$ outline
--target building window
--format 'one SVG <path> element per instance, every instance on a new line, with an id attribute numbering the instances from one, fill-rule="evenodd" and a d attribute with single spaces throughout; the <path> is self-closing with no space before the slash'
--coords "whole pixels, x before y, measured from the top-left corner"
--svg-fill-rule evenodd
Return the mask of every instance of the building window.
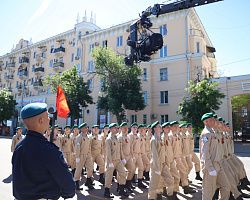
<path id="1" fill-rule="evenodd" d="M 147 68 L 143 68 L 143 80 L 146 81 L 147 79 Z"/>
<path id="2" fill-rule="evenodd" d="M 163 104 L 167 104 L 168 102 L 168 91 L 160 91 L 160 103 Z"/>
<path id="3" fill-rule="evenodd" d="M 79 64 L 75 65 L 77 66 L 77 70 L 79 74 L 81 70 L 81 65 Z"/>
<path id="4" fill-rule="evenodd" d="M 131 115 L 131 124 L 135 122 L 137 122 L 137 115 L 135 114 L 136 115 Z"/>
<path id="5" fill-rule="evenodd" d="M 123 36 L 119 36 L 118 38 L 117 36 L 117 47 L 123 46 L 122 45 L 123 41 Z"/>
<path id="6" fill-rule="evenodd" d="M 196 42 L 196 52 L 199 53 L 200 53 L 200 43 L 198 42 Z"/>
<path id="7" fill-rule="evenodd" d="M 168 69 L 166 68 L 161 68 L 160 71 L 160 81 L 164 81 L 168 80 Z"/>
<path id="8" fill-rule="evenodd" d="M 162 58 L 167 57 L 167 46 L 166 45 L 164 46 L 160 49 L 160 57 Z"/>
<path id="9" fill-rule="evenodd" d="M 71 62 L 75 61 L 74 60 L 74 53 L 72 53 L 71 56 Z"/>
<path id="10" fill-rule="evenodd" d="M 32 65 L 32 72 L 36 71 L 35 70 L 35 65 Z"/>
<path id="11" fill-rule="evenodd" d="M 94 47 L 94 43 L 92 44 L 90 44 L 89 47 L 89 53 L 91 53 L 93 51 Z"/>
<path id="12" fill-rule="evenodd" d="M 89 79 L 87 82 L 89 90 L 92 91 L 93 89 L 93 79 Z"/>
<path id="13" fill-rule="evenodd" d="M 147 124 L 147 115 L 145 113 L 143 116 L 143 124 Z"/>
<path id="14" fill-rule="evenodd" d="M 166 123 L 164 122 L 168 122 L 168 115 L 166 113 L 165 115 L 161 115 L 161 124 Z"/>
<path id="15" fill-rule="evenodd" d="M 147 105 L 148 103 L 148 95 L 147 91 L 145 91 L 143 92 L 144 104 Z"/>
<path id="16" fill-rule="evenodd" d="M 33 53 L 33 57 L 35 60 L 36 56 L 36 52 Z"/>
<path id="17" fill-rule="evenodd" d="M 160 27 L 160 34 L 164 36 L 165 35 L 167 35 L 167 28 L 166 24 L 161 26 Z"/>
<path id="18" fill-rule="evenodd" d="M 49 64 L 49 68 L 50 66 L 52 69 L 53 65 L 53 60 L 54 59 L 50 60 Z"/>
<path id="19" fill-rule="evenodd" d="M 103 48 L 107 47 L 107 40 L 103 40 L 105 41 L 102 41 L 102 46 Z"/>
<path id="20" fill-rule="evenodd" d="M 94 72 L 94 62 L 93 61 L 89 61 L 88 64 L 88 72 L 90 73 Z"/>
<path id="21" fill-rule="evenodd" d="M 78 60 L 81 56 L 81 48 L 77 48 L 77 54 Z"/>

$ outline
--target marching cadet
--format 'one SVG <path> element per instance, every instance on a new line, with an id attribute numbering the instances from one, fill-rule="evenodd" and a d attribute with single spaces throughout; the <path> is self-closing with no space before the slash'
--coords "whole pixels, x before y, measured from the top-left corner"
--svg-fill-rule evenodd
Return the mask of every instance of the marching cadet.
<path id="1" fill-rule="evenodd" d="M 24 137 L 22 134 L 22 127 L 17 127 L 16 129 L 16 133 L 13 137 L 12 139 L 11 152 L 14 152 L 16 146 Z"/>
<path id="2" fill-rule="evenodd" d="M 61 138 L 59 134 L 59 132 L 58 125 L 55 125 L 54 128 L 54 135 L 53 142 L 61 151 Z"/>
<path id="3" fill-rule="evenodd" d="M 162 126 L 163 133 L 161 138 L 164 145 L 165 155 L 164 163 L 162 163 L 163 167 L 162 172 L 163 179 L 165 180 L 163 187 L 163 196 L 167 197 L 167 199 L 171 200 L 177 200 L 177 192 L 179 188 L 179 182 L 180 180 L 178 171 L 177 171 L 175 165 L 174 167 L 175 171 L 171 173 L 171 169 L 173 170 L 171 166 L 174 161 L 173 151 L 172 146 L 172 138 L 168 134 L 170 131 L 169 126 L 169 122 L 165 122 Z M 174 183 L 176 183 L 177 187 L 175 187 Z M 177 178 L 177 183 L 176 181 Z M 167 190 L 166 188 L 167 186 Z"/>
<path id="4" fill-rule="evenodd" d="M 183 155 L 182 154 L 182 146 L 181 138 L 178 134 L 179 130 L 179 126 L 177 121 L 173 121 L 171 122 L 170 123 L 170 128 L 173 135 L 173 147 L 174 159 L 176 163 L 176 167 L 179 172 L 180 176 L 181 183 L 185 194 L 191 194 L 196 192 L 195 190 L 189 187 L 188 177 L 188 173 L 185 165 L 183 164 L 182 159 Z"/>
<path id="5" fill-rule="evenodd" d="M 132 192 L 132 189 L 134 189 L 132 185 L 132 180 L 135 170 L 135 165 L 132 158 L 131 147 L 131 142 L 129 137 L 128 136 L 128 127 L 127 122 L 122 122 L 120 126 L 120 129 L 121 131 L 118 137 L 118 140 L 121 144 L 121 146 L 122 160 L 128 172 L 127 176 L 126 185 L 126 189 L 130 192 Z"/>
<path id="6" fill-rule="evenodd" d="M 207 113 L 202 116 L 201 121 L 203 121 L 205 127 L 204 128 L 201 134 L 200 150 L 200 154 L 202 166 L 203 173 L 204 175 L 202 185 L 203 188 L 202 193 L 202 200 L 211 200 L 214 194 L 217 187 L 219 187 L 221 191 L 221 200 L 228 200 L 230 196 L 230 185 L 224 171 L 221 167 L 220 162 L 222 158 L 222 154 L 218 145 L 219 142 L 216 134 L 212 128 L 214 125 L 213 113 Z"/>
<path id="7" fill-rule="evenodd" d="M 150 160 L 149 160 L 147 155 L 146 152 L 146 125 L 142 124 L 141 123 L 138 127 L 138 131 L 139 137 L 141 141 L 140 140 L 141 145 L 140 147 L 142 160 L 144 167 L 143 175 L 145 178 L 145 180 L 149 181 L 149 176 L 150 164 Z"/>
<path id="8" fill-rule="evenodd" d="M 152 124 L 153 134 L 151 141 L 151 147 L 152 157 L 150 163 L 150 180 L 148 194 L 148 199 L 153 200 L 158 199 L 156 200 L 161 200 L 162 198 L 162 192 L 163 192 L 161 183 L 163 182 L 161 181 L 167 181 L 162 178 L 163 173 L 162 168 L 163 170 L 163 165 L 165 158 L 165 154 L 164 143 L 161 138 L 161 132 L 162 130 L 160 125 L 158 121 L 157 121 Z"/>
<path id="9" fill-rule="evenodd" d="M 152 135 L 152 132 L 151 125 L 149 125 L 147 126 L 146 139 L 146 154 L 150 162 L 151 158 L 151 150 L 150 143 Z"/>
<path id="10" fill-rule="evenodd" d="M 104 176 L 105 166 L 103 154 L 103 140 L 101 135 L 99 135 L 99 125 L 93 125 L 92 128 L 91 145 L 91 151 L 93 162 L 95 162 L 99 167 L 99 182 L 103 184 L 103 186 L 105 181 Z"/>
<path id="11" fill-rule="evenodd" d="M 133 123 L 131 126 L 131 133 L 129 133 L 129 137 L 132 145 L 131 146 L 131 151 L 136 168 L 138 168 L 138 187 L 142 189 L 148 188 L 147 187 L 142 181 L 143 177 L 143 173 L 144 169 L 143 163 L 141 155 L 141 141 L 138 134 L 137 133 L 138 126 L 137 123 Z"/>
<path id="12" fill-rule="evenodd" d="M 201 181 L 202 181 L 202 179 L 200 175 L 200 169 L 201 171 L 200 164 L 200 160 L 194 151 L 194 138 L 192 132 L 192 125 L 191 123 L 187 123 L 187 130 L 186 134 L 190 139 L 190 149 L 191 159 L 194 164 L 195 168 L 196 175 L 195 179 Z"/>
<path id="13" fill-rule="evenodd" d="M 72 161 L 71 157 L 72 145 L 73 145 L 72 143 L 72 139 L 70 137 L 70 130 L 71 132 L 70 126 L 66 125 L 68 126 L 65 126 L 64 130 L 64 134 L 61 138 L 61 150 L 63 154 L 65 159 L 66 159 L 66 164 L 67 162 L 68 166 L 71 166 L 71 161 Z"/>
<path id="14" fill-rule="evenodd" d="M 117 179 L 119 186 L 119 194 L 123 197 L 128 197 L 129 195 L 125 189 L 126 177 L 126 173 L 124 165 L 126 162 L 125 160 L 121 160 L 122 156 L 121 147 L 121 145 L 117 138 L 118 129 L 118 125 L 116 123 L 112 123 L 109 125 L 110 133 L 106 140 L 106 166 L 105 187 L 104 197 L 108 198 L 112 198 L 114 196 L 110 194 L 110 189 L 112 181 L 113 173 L 114 170 L 116 169 L 118 173 L 118 179 Z"/>
<path id="15" fill-rule="evenodd" d="M 101 137 L 102 135 L 103 144 L 102 145 L 103 149 L 104 161 L 106 164 L 106 159 L 105 161 L 106 157 L 106 140 L 108 136 L 109 132 L 109 125 L 107 124 L 105 124 L 102 130 Z"/>
<path id="16" fill-rule="evenodd" d="M 73 178 L 75 173 L 76 167 L 76 139 L 79 134 L 79 130 L 77 125 L 74 125 L 73 128 L 73 133 L 71 133 L 70 137 L 72 142 L 71 157 L 71 166 L 72 172 Z"/>
<path id="17" fill-rule="evenodd" d="M 79 135 L 77 136 L 76 141 L 76 148 L 75 146 L 76 152 L 76 169 L 74 177 L 74 179 L 76 183 L 76 190 L 82 190 L 82 188 L 80 188 L 79 183 L 81 176 L 81 174 L 83 167 L 86 167 L 87 171 L 87 179 L 85 183 L 85 187 L 86 186 L 90 189 L 94 189 L 92 180 L 91 179 L 91 178 L 93 174 L 93 162 L 91 154 L 91 140 L 88 135 L 88 128 L 86 123 L 82 123 L 79 127 L 80 131 L 81 131 Z"/>

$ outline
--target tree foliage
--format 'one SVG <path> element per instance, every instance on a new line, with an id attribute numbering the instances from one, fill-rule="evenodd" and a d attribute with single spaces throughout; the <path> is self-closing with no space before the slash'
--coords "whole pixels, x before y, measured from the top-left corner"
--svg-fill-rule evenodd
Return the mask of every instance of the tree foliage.
<path id="1" fill-rule="evenodd" d="M 87 107 L 89 103 L 90 104 L 93 104 L 93 100 L 91 96 L 90 95 L 91 91 L 88 89 L 88 85 L 87 84 L 82 77 L 80 77 L 77 71 L 77 69 L 74 65 L 74 67 L 68 70 L 64 71 L 61 75 L 57 74 L 53 76 L 46 76 L 44 80 L 44 84 L 50 86 L 53 92 L 57 92 L 57 86 L 59 85 L 63 88 L 70 110 L 71 124 L 73 123 L 75 119 L 79 119 L 81 117 L 81 113 L 82 113 L 81 107 Z"/>
<path id="2" fill-rule="evenodd" d="M 4 125 L 4 121 L 10 119 L 15 113 L 15 109 L 16 101 L 14 99 L 13 95 L 8 90 L 4 89 L 2 90 L 0 90 L 0 123 Z"/>
<path id="3" fill-rule="evenodd" d="M 219 105 L 220 106 L 225 95 L 219 91 L 216 87 L 217 87 L 218 83 L 212 82 L 206 79 L 200 82 L 196 83 L 192 81 L 190 81 L 188 88 L 185 89 L 189 92 L 189 96 L 183 98 L 183 99 L 179 106 L 178 110 L 178 114 L 182 115 L 183 119 L 192 123 L 194 128 L 195 132 L 198 132 L 203 126 L 203 124 L 200 119 L 203 114 L 209 112 L 213 112 L 219 109 Z"/>
<path id="4" fill-rule="evenodd" d="M 241 94 L 243 95 L 239 95 L 232 97 L 231 101 L 232 107 L 233 112 L 237 112 L 244 107 L 248 107 L 247 106 L 250 102 L 250 94 Z"/>
<path id="5" fill-rule="evenodd" d="M 124 62 L 124 57 L 118 56 L 115 52 L 108 48 L 99 48 L 94 48 L 93 57 L 95 61 L 96 70 L 96 74 L 100 77 L 103 82 L 103 86 L 102 91 L 104 95 L 98 97 L 98 108 L 106 110 L 112 112 L 116 116 L 119 123 L 125 118 L 125 109 L 137 111 L 145 108 L 143 96 L 141 89 L 141 82 L 139 78 L 141 74 L 141 69 L 135 65 L 131 67 L 127 67 Z"/>

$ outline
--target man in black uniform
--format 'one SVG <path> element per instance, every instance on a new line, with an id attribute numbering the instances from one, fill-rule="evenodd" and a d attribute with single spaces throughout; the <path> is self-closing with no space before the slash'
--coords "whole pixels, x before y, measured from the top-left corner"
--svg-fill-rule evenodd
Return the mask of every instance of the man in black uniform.
<path id="1" fill-rule="evenodd" d="M 13 187 L 13 194 L 16 199 L 21 200 L 30 200 L 43 198 L 48 199 L 70 198 L 75 195 L 75 184 L 67 165 L 64 160 L 63 154 L 59 150 L 57 146 L 47 140 L 43 135 L 45 131 L 49 128 L 49 120 L 47 109 L 47 104 L 41 103 L 32 103 L 25 106 L 21 111 L 21 117 L 28 131 L 25 138 L 17 145 L 13 154 L 12 161 Z"/>

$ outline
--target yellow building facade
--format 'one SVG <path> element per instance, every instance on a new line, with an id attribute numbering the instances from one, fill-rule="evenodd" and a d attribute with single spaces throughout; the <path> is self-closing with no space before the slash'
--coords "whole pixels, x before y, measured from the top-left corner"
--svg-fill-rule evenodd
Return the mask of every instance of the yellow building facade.
<path id="1" fill-rule="evenodd" d="M 130 49 L 126 43 L 129 27 L 133 21 L 131 21 L 105 29 L 101 29 L 95 24 L 93 19 L 88 20 L 85 18 L 75 25 L 73 29 L 30 45 L 28 41 L 22 39 L 10 53 L 0 56 L 0 88 L 7 88 L 13 93 L 18 104 L 17 106 L 19 110 L 24 105 L 30 102 L 46 102 L 49 107 L 55 108 L 55 94 L 52 94 L 50 88 L 42 86 L 42 79 L 47 75 L 52 75 L 56 73 L 60 73 L 76 65 L 81 75 L 89 85 L 94 101 L 96 101 L 101 89 L 101 82 L 94 73 L 95 67 L 91 53 L 96 46 L 106 46 L 112 49 L 119 54 L 124 55 L 129 55 Z M 131 123 L 135 121 L 139 123 L 150 123 L 157 120 L 161 122 L 173 120 L 181 118 L 176 113 L 179 104 L 186 93 L 185 89 L 189 80 L 197 81 L 207 77 L 216 77 L 216 60 L 214 54 L 215 50 L 194 8 L 158 16 L 152 18 L 154 32 L 159 32 L 163 35 L 164 43 L 163 48 L 153 55 L 151 62 L 141 62 L 139 65 L 142 70 L 141 80 L 144 99 L 146 106 L 144 110 L 137 112 L 126 110 L 127 121 Z M 92 104 L 83 110 L 82 117 L 79 122 L 86 121 L 89 125 L 109 123 L 116 121 L 115 117 L 110 113 L 103 113 L 96 108 L 96 104 Z M 70 123 L 70 119 L 67 120 L 58 118 L 57 122 L 63 126 Z M 15 119 L 12 126 L 15 126 Z"/>

